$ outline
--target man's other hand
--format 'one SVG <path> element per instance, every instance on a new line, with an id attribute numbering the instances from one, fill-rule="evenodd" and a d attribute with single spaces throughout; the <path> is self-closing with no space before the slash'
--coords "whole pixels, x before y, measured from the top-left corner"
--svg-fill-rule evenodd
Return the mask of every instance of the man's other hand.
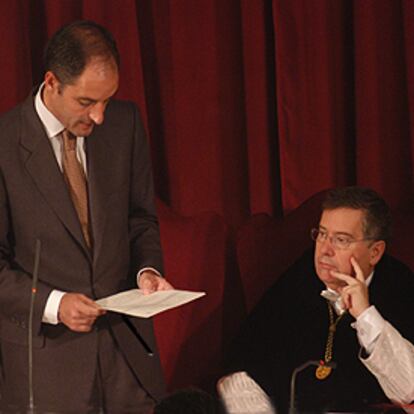
<path id="1" fill-rule="evenodd" d="M 150 270 L 145 270 L 147 271 L 142 272 L 139 278 L 138 287 L 142 290 L 144 294 L 148 294 L 152 293 L 156 291 L 174 289 L 172 285 L 164 278 L 159 276 Z"/>
<path id="2" fill-rule="evenodd" d="M 87 332 L 91 331 L 93 324 L 98 317 L 105 314 L 105 310 L 96 304 L 93 300 L 82 294 L 78 293 L 65 293 L 61 300 L 58 313 L 59 321 L 66 325 L 70 330 L 78 332 Z"/>

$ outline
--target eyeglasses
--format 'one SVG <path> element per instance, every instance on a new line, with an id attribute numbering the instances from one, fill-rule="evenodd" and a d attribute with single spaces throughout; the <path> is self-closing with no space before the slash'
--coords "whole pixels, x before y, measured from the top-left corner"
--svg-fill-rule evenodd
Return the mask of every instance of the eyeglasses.
<path id="1" fill-rule="evenodd" d="M 335 234 L 332 236 L 328 236 L 328 232 L 324 230 L 313 228 L 311 231 L 311 238 L 315 241 L 321 243 L 327 240 L 329 240 L 334 249 L 344 250 L 349 248 L 350 245 L 354 243 L 363 241 L 372 240 L 371 238 L 355 239 L 346 235 L 340 234 Z"/>

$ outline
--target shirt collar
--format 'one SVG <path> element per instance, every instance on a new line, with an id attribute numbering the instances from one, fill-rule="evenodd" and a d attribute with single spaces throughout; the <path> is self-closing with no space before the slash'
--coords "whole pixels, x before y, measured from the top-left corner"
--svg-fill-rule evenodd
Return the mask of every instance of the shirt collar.
<path id="1" fill-rule="evenodd" d="M 42 99 L 42 92 L 44 87 L 44 83 L 42 83 L 39 88 L 38 92 L 36 93 L 35 100 L 35 108 L 38 115 L 41 121 L 45 128 L 47 134 L 50 139 L 60 134 L 65 128 L 63 124 L 51 113 L 44 103 Z"/>

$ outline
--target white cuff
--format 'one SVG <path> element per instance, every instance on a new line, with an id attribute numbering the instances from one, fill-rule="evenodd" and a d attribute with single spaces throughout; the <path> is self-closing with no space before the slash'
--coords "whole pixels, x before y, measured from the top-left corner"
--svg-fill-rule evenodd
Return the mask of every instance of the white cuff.
<path id="1" fill-rule="evenodd" d="M 368 354 L 371 354 L 374 348 L 376 342 L 379 336 L 383 330 L 385 325 L 385 321 L 378 311 L 376 310 L 375 306 L 371 306 L 359 315 L 355 323 L 358 339 L 361 346 L 365 349 Z"/>
<path id="2" fill-rule="evenodd" d="M 226 408 L 226 412 L 229 414 L 274 414 L 275 411 L 269 398 L 264 391 L 245 371 L 234 373 L 220 379 L 217 384 L 217 390 Z"/>
<path id="3" fill-rule="evenodd" d="M 42 322 L 45 323 L 57 325 L 59 323 L 58 316 L 58 312 L 61 300 L 63 296 L 66 292 L 61 291 L 57 290 L 53 290 L 50 294 L 47 300 L 42 319 Z"/>
<path id="4" fill-rule="evenodd" d="M 141 275 L 144 271 L 148 271 L 149 270 L 155 273 L 160 277 L 162 277 L 161 273 L 155 269 L 151 267 L 145 267 L 138 271 L 138 272 L 136 276 L 136 281 L 138 288 L 139 286 L 139 279 Z"/>
<path id="5" fill-rule="evenodd" d="M 414 346 L 407 340 L 389 323 L 385 322 L 383 331 L 378 338 L 374 349 L 368 358 L 361 358 L 361 361 L 377 379 L 387 397 L 395 403 L 402 404 L 409 404 L 414 401 Z M 405 407 L 405 411 L 410 412 Z"/>

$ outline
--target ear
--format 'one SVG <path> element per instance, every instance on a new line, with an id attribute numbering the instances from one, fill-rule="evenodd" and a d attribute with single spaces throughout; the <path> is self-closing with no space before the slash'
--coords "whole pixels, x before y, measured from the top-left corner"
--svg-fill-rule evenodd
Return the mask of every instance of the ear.
<path id="1" fill-rule="evenodd" d="M 375 266 L 379 261 L 383 255 L 385 251 L 386 245 L 385 241 L 381 240 L 374 242 L 370 247 L 370 265 Z"/>
<path id="2" fill-rule="evenodd" d="M 52 71 L 47 71 L 44 76 L 45 90 L 46 88 L 47 93 L 59 92 L 60 88 L 60 82 Z"/>

